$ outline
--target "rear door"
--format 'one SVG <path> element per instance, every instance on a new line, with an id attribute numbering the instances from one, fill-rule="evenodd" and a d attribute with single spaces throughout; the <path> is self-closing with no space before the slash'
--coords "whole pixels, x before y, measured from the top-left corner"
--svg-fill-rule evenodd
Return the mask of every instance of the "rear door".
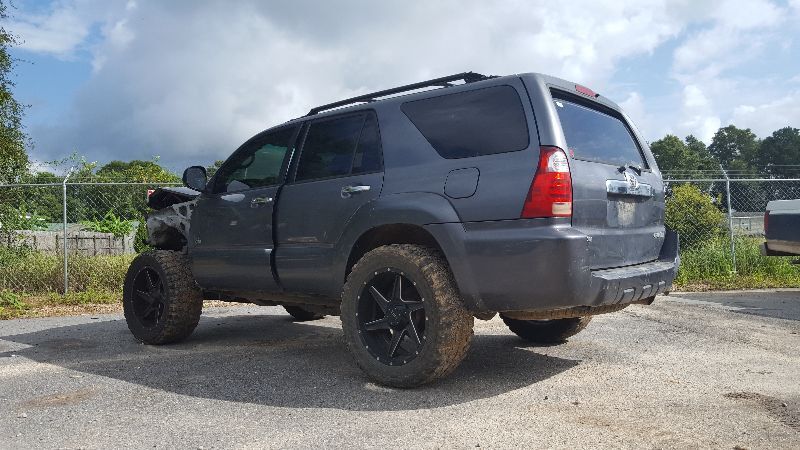
<path id="1" fill-rule="evenodd" d="M 331 285 L 334 246 L 344 231 L 350 219 L 359 208 L 379 196 L 383 183 L 382 158 L 377 117 L 372 110 L 319 119 L 309 123 L 298 142 L 303 141 L 292 182 L 283 187 L 277 211 L 277 238 L 276 263 L 278 276 L 284 288 L 289 291 L 324 295 Z"/>
<path id="2" fill-rule="evenodd" d="M 590 264 L 592 268 L 616 267 L 637 264 L 657 259 L 663 242 L 664 234 L 664 206 L 663 185 L 660 176 L 651 170 L 644 155 L 644 151 L 622 114 L 595 102 L 553 89 L 553 101 L 570 157 L 573 188 L 573 207 L 572 226 L 589 236 Z"/>
<path id="3" fill-rule="evenodd" d="M 258 135 L 243 145 L 223 164 L 209 186 L 210 192 L 202 194 L 198 199 L 192 216 L 189 242 L 193 274 L 199 285 L 207 289 L 239 291 L 277 291 L 279 287 L 273 275 L 271 264 L 273 247 L 273 208 L 284 177 L 297 127 L 288 127 Z"/>

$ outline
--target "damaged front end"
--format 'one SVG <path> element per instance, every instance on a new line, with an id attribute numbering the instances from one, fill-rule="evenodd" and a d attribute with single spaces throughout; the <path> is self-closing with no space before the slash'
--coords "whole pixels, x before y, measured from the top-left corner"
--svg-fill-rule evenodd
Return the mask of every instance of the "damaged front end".
<path id="1" fill-rule="evenodd" d="M 146 222 L 148 234 L 147 244 L 160 249 L 182 251 L 186 248 L 190 226 L 190 220 L 199 192 L 185 187 L 163 187 L 155 190 L 148 199 L 148 206 L 155 210 L 147 216 Z"/>

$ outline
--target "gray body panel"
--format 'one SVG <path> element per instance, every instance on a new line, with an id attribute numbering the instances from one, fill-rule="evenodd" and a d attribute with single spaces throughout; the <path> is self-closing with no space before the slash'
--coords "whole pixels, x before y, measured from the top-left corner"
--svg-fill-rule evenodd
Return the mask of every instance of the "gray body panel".
<path id="1" fill-rule="evenodd" d="M 652 187 L 652 196 L 615 195 L 607 191 L 607 181 L 627 179 L 612 165 L 571 160 L 574 205 L 572 218 L 520 219 L 520 214 L 536 170 L 540 146 L 567 147 L 550 92 L 551 88 L 574 89 L 574 84 L 544 75 L 526 74 L 496 78 L 396 97 L 301 118 L 288 122 L 296 124 L 366 109 L 376 111 L 381 136 L 384 172 L 286 185 L 275 189 L 276 204 L 274 216 L 265 209 L 249 218 L 264 222 L 241 234 L 228 224 L 232 215 L 244 213 L 232 202 L 198 197 L 199 215 L 218 214 L 218 218 L 204 217 L 198 230 L 202 244 L 188 243 L 197 278 L 203 288 L 245 292 L 278 290 L 287 294 L 316 295 L 338 303 L 346 276 L 348 260 L 358 239 L 378 226 L 399 224 L 417 226 L 431 234 L 447 259 L 468 310 L 476 311 L 542 310 L 578 306 L 593 306 L 634 301 L 669 290 L 678 265 L 677 238 L 663 226 L 664 190 L 659 171 L 646 143 L 616 105 L 603 97 L 588 99 L 620 114 L 641 148 L 648 168 L 638 178 Z M 524 150 L 458 159 L 442 158 L 400 108 L 404 102 L 501 85 L 513 87 L 519 95 L 528 125 L 529 143 Z M 370 185 L 371 189 L 346 199 L 340 197 L 341 187 L 357 184 Z M 223 260 L 214 251 L 215 245 L 238 249 L 232 242 L 238 242 L 241 251 Z M 272 249 L 272 236 L 277 240 L 269 260 L 262 249 Z M 260 239 L 258 246 L 247 244 L 250 239 Z M 204 236 L 215 235 L 207 245 Z"/>
<path id="2" fill-rule="evenodd" d="M 763 251 L 766 255 L 784 256 L 789 255 L 800 255 L 800 199 L 795 200 L 784 200 L 770 201 L 767 206 L 767 213 L 769 214 L 768 225 L 766 232 L 766 241 Z"/>
<path id="3" fill-rule="evenodd" d="M 201 287 L 218 290 L 233 290 L 274 292 L 279 288 L 272 274 L 271 253 L 273 249 L 272 226 L 272 216 L 274 203 L 279 187 L 274 186 L 245 191 L 216 195 L 201 195 L 197 197 L 189 234 L 188 247 L 192 262 L 192 270 L 196 280 Z M 262 198 L 273 199 L 266 203 L 252 203 L 256 199 Z"/>

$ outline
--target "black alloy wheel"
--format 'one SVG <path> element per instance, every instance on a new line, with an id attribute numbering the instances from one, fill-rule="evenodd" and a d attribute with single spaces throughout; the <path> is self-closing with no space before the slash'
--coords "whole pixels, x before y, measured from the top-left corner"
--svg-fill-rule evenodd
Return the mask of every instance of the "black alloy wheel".
<path id="1" fill-rule="evenodd" d="M 393 268 L 387 268 L 381 271 L 375 272 L 372 278 L 364 284 L 357 301 L 357 314 L 358 331 L 366 349 L 377 361 L 390 366 L 402 366 L 415 358 L 423 348 L 426 339 L 425 332 L 426 319 L 425 310 L 425 300 L 421 296 L 415 285 L 403 272 Z"/>
<path id="2" fill-rule="evenodd" d="M 133 282 L 133 311 L 136 318 L 144 328 L 152 328 L 158 325 L 163 316 L 165 308 L 165 292 L 164 285 L 157 271 L 148 266 L 144 266 L 135 276 Z"/>
<path id="3" fill-rule="evenodd" d="M 151 250 L 139 254 L 132 262 L 127 272 L 123 286 L 123 310 L 127 325 L 134 336 L 144 343 L 158 345 L 178 342 L 189 336 L 198 324 L 202 312 L 203 300 L 202 292 L 196 284 L 191 274 L 189 261 L 186 255 L 179 252 L 163 250 Z"/>

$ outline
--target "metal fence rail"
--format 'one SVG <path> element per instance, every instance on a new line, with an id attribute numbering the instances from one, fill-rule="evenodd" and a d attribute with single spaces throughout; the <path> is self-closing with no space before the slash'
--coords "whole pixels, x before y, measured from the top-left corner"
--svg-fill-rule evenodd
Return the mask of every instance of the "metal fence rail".
<path id="1" fill-rule="evenodd" d="M 170 183 L 104 183 L 65 179 L 60 183 L 0 185 L 0 291 L 7 290 L 35 295 L 62 294 L 68 292 L 119 291 L 127 266 L 135 255 L 127 243 L 115 243 L 114 239 L 127 239 L 131 242 L 148 209 L 146 204 L 148 191 Z M 772 200 L 800 198 L 800 179 L 729 179 L 722 177 L 702 179 L 665 179 L 667 204 L 673 202 L 675 188 L 689 183 L 713 203 L 712 211 L 686 210 L 681 212 L 693 226 L 682 235 L 682 251 L 692 251 L 697 243 L 715 242 L 722 258 L 727 258 L 731 272 L 735 273 L 737 246 L 763 240 L 763 216 L 768 202 Z M 126 238 L 115 236 L 111 233 L 90 233 L 79 231 L 99 222 L 108 226 L 125 221 L 133 227 Z M 45 240 L 57 235 L 49 246 L 31 245 L 31 240 L 15 232 L 20 229 L 35 229 L 39 240 Z M 711 220 L 707 229 L 700 225 Z M 42 250 L 56 246 L 57 250 Z"/>

